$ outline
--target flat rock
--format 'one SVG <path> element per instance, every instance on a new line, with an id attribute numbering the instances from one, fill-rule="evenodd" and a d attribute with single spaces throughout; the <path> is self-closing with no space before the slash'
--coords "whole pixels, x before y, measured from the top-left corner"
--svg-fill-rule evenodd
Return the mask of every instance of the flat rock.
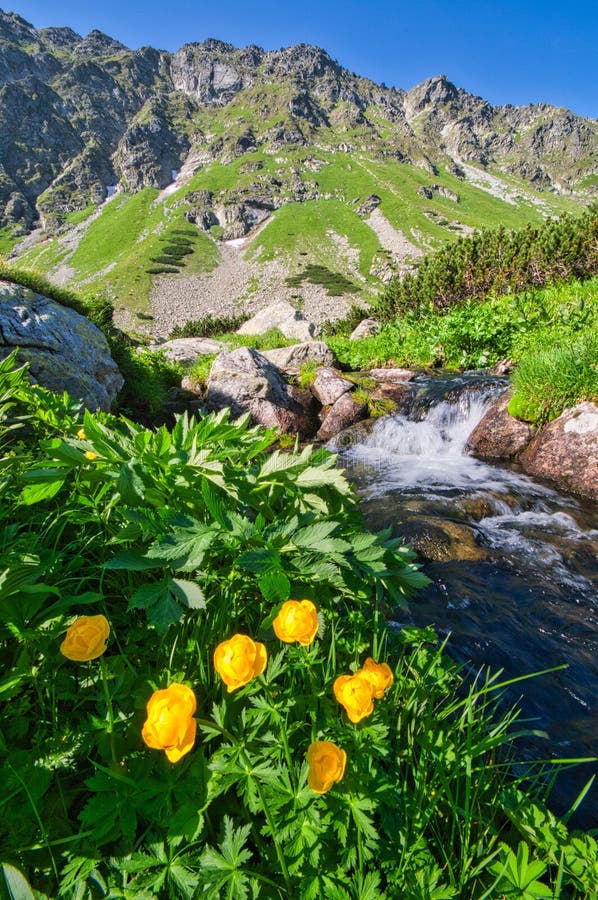
<path id="1" fill-rule="evenodd" d="M 328 441 L 340 432 L 362 419 L 366 416 L 366 405 L 356 402 L 350 393 L 344 393 L 330 408 L 325 417 L 317 433 L 317 437 L 323 441 Z"/>
<path id="2" fill-rule="evenodd" d="M 598 406 L 594 403 L 586 401 L 566 411 L 556 419 L 544 426 L 536 435 L 520 457 L 521 464 L 525 472 L 530 475 L 544 478 L 556 484 L 560 489 L 598 501 Z"/>
<path id="3" fill-rule="evenodd" d="M 349 337 L 350 340 L 357 340 L 377 334 L 380 329 L 380 323 L 376 320 L 372 318 L 365 318 L 359 323 Z"/>
<path id="4" fill-rule="evenodd" d="M 267 427 L 276 427 L 282 432 L 298 434 L 302 438 L 312 437 L 317 427 L 315 402 L 311 395 L 290 388 L 275 365 L 254 349 L 242 347 L 232 351 L 221 353 L 214 361 L 208 381 L 207 394 L 207 405 L 214 410 L 229 407 L 234 417 L 249 412 L 255 422 Z"/>
<path id="5" fill-rule="evenodd" d="M 316 337 L 321 329 L 312 322 L 306 321 L 301 312 L 285 301 L 279 301 L 268 306 L 259 311 L 256 315 L 247 321 L 238 329 L 238 333 L 257 335 L 263 334 L 272 328 L 276 328 L 287 338 L 308 341 Z"/>
<path id="6" fill-rule="evenodd" d="M 379 381 L 389 383 L 399 383 L 410 382 L 415 378 L 417 373 L 412 370 L 401 368 L 378 368 L 370 370 L 369 375 L 373 378 Z"/>
<path id="7" fill-rule="evenodd" d="M 158 344 L 152 344 L 147 349 L 152 352 L 162 352 L 168 361 L 186 364 L 191 364 L 203 355 L 214 355 L 223 350 L 224 346 L 221 342 L 209 338 L 193 337 L 191 338 L 184 338 L 174 339 Z"/>
<path id="8" fill-rule="evenodd" d="M 93 323 L 79 313 L 27 288 L 0 280 L 0 359 L 6 358 L 15 347 L 19 347 L 19 362 L 29 362 L 31 380 L 59 394 L 66 391 L 90 410 L 109 410 L 125 381 L 111 355 L 105 336 Z"/>
<path id="9" fill-rule="evenodd" d="M 317 370 L 313 384 L 311 386 L 311 392 L 323 406 L 330 406 L 336 402 L 342 395 L 350 391 L 355 387 L 354 383 L 342 377 L 337 369 L 329 366 L 322 366 Z"/>
<path id="10" fill-rule="evenodd" d="M 391 400 L 395 405 L 395 412 L 405 416 L 410 409 L 412 404 L 413 396 L 412 392 L 405 382 L 381 382 L 375 389 L 371 391 L 370 396 L 373 400 L 379 399 L 386 400 Z"/>
<path id="11" fill-rule="evenodd" d="M 536 431 L 534 427 L 511 416 L 507 409 L 511 396 L 511 392 L 507 391 L 489 409 L 469 436 L 464 449 L 478 458 L 486 460 L 497 459 L 515 459 L 523 452 L 532 439 Z"/>
<path id="12" fill-rule="evenodd" d="M 333 352 L 324 341 L 309 341 L 290 346 L 262 352 L 262 355 L 278 368 L 290 375 L 297 375 L 304 364 L 313 362 L 323 366 L 333 366 L 337 361 Z"/>

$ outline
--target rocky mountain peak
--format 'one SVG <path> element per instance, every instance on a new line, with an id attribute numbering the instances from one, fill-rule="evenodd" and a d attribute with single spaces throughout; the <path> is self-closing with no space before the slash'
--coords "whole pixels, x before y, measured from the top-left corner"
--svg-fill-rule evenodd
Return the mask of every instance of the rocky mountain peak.
<path id="1" fill-rule="evenodd" d="M 76 51 L 79 56 L 102 56 L 127 51 L 128 49 L 125 45 L 96 29 L 93 29 L 77 46 Z"/>
<path id="2" fill-rule="evenodd" d="M 70 28 L 66 27 L 47 27 L 49 28 L 40 29 L 39 33 L 45 43 L 56 49 L 72 48 L 83 41 L 83 37 Z"/>
<path id="3" fill-rule="evenodd" d="M 37 37 L 37 33 L 32 25 L 19 15 L 13 12 L 5 12 L 0 9 L 0 39 L 10 41 L 14 41 L 18 43 L 29 42 Z"/>

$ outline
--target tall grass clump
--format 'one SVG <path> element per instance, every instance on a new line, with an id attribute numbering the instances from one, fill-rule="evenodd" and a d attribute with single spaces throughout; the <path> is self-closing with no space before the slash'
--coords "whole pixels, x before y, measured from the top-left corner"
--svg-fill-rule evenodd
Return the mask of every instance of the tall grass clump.
<path id="1" fill-rule="evenodd" d="M 577 340 L 533 350 L 524 355 L 512 376 L 514 393 L 509 404 L 509 413 L 523 419 L 541 425 L 559 416 L 566 408 L 571 407 L 583 400 L 598 401 L 598 333 L 590 333 Z"/>
<path id="2" fill-rule="evenodd" d="M 172 429 L 150 430 L 121 416 L 80 414 L 75 404 L 29 383 L 11 359 L 0 363 L 0 645 L 1 783 L 0 876 L 11 896 L 67 898 L 126 897 L 333 900 L 523 897 L 596 897 L 598 848 L 591 834 L 573 832 L 547 809 L 540 769 L 510 765 L 510 737 L 523 729 L 516 710 L 495 708 L 504 687 L 498 675 L 485 672 L 472 680 L 447 657 L 432 631 L 389 630 L 382 611 L 402 605 L 426 583 L 411 553 L 387 532 L 368 532 L 351 489 L 327 450 L 268 453 L 276 434 L 221 413 L 198 419 L 181 416 Z"/>

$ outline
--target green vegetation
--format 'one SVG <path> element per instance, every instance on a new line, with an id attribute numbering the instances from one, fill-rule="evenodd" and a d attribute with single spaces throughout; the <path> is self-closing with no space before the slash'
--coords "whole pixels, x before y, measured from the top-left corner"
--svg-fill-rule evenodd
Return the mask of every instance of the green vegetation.
<path id="1" fill-rule="evenodd" d="M 197 320 L 187 321 L 184 326 L 176 326 L 172 331 L 170 335 L 171 339 L 177 338 L 200 337 L 214 337 L 233 332 L 237 329 L 247 320 L 248 316 L 241 316 L 214 317 L 210 316 Z"/>
<path id="2" fill-rule="evenodd" d="M 486 230 L 442 247 L 422 260 L 415 273 L 393 282 L 385 292 L 378 305 L 380 314 L 388 321 L 411 310 L 442 312 L 467 300 L 482 299 L 575 278 L 585 278 L 598 274 L 598 204 L 594 204 L 579 217 L 566 215 L 557 220 L 550 220 L 535 229 L 530 226 L 517 231 L 507 231 L 502 225 L 499 229 Z"/>
<path id="3" fill-rule="evenodd" d="M 357 293 L 361 289 L 355 284 L 340 273 L 332 271 L 324 266 L 310 264 L 303 270 L 296 275 L 288 277 L 286 280 L 287 285 L 293 287 L 300 287 L 304 281 L 308 281 L 313 284 L 321 285 L 325 287 L 329 296 L 341 296 L 347 293 Z"/>
<path id="4" fill-rule="evenodd" d="M 351 342 L 347 337 L 333 336 L 326 339 L 341 362 L 352 369 L 365 369 L 392 361 L 395 365 L 423 367 L 441 365 L 450 368 L 476 368 L 490 366 L 507 357 L 518 363 L 527 351 L 560 341 L 573 341 L 582 331 L 596 333 L 598 329 L 598 277 L 585 282 L 573 282 L 482 301 L 476 300 L 466 302 L 442 314 L 420 311 L 413 311 L 382 327 L 378 335 Z"/>
<path id="5" fill-rule="evenodd" d="M 598 401 L 598 328 L 588 334 L 566 343 L 558 343 L 533 350 L 524 356 L 513 375 L 514 394 L 509 405 L 509 411 L 512 415 L 540 425 L 560 415 L 564 410 L 583 400 Z"/>
<path id="6" fill-rule="evenodd" d="M 510 735 L 520 728 L 517 711 L 495 709 L 504 686 L 496 675 L 482 673 L 473 681 L 447 658 L 432 631 L 387 631 L 381 609 L 394 609 L 426 582 L 410 553 L 386 532 L 366 532 L 352 490 L 325 450 L 267 454 L 275 434 L 220 414 L 196 420 L 180 417 L 173 429 L 149 430 L 120 416 L 77 414 L 71 401 L 30 385 L 11 359 L 0 363 L 0 587 L 0 644 L 6 669 L 0 684 L 3 728 L 0 749 L 3 813 L 0 829 L 2 877 L 19 886 L 21 897 L 45 897 L 272 898 L 349 900 L 562 897 L 590 900 L 598 889 L 598 848 L 593 835 L 573 832 L 546 809 L 544 798 L 551 785 L 538 767 L 509 764 Z M 286 602 L 297 598 L 310 627 L 301 640 L 281 627 Z M 243 635 L 235 660 L 226 655 L 233 635 Z"/>
<path id="7" fill-rule="evenodd" d="M 65 221 L 72 225 L 76 225 L 82 223 L 95 212 L 97 208 L 93 203 L 82 209 L 74 211 L 65 215 Z"/>
<path id="8" fill-rule="evenodd" d="M 0 257 L 5 257 L 9 255 L 20 238 L 15 235 L 13 226 L 5 226 L 0 229 Z"/>

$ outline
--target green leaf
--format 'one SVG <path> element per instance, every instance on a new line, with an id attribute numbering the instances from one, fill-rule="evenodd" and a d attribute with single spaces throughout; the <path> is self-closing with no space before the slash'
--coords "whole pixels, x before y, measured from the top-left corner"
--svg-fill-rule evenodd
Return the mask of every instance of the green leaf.
<path id="1" fill-rule="evenodd" d="M 53 497 L 58 493 L 64 484 L 65 479 L 58 479 L 53 481 L 49 481 L 45 483 L 24 486 L 21 496 L 21 500 L 24 505 L 33 505 Z"/>
<path id="2" fill-rule="evenodd" d="M 26 879 L 20 871 L 10 864 L 4 863 L 1 868 L 2 876 L 2 881 L 0 885 L 4 887 L 7 893 L 9 900 L 35 900 L 35 895 Z"/>
<path id="3" fill-rule="evenodd" d="M 185 580 L 172 578 L 170 582 L 172 591 L 189 609 L 206 609 L 206 603 L 204 595 L 200 587 L 193 582 Z"/>
<path id="4" fill-rule="evenodd" d="M 281 564 L 280 555 L 276 550 L 269 548 L 265 548 L 260 550 L 247 551 L 241 554 L 238 560 L 238 565 L 245 570 L 256 573 L 264 573 L 271 569 L 281 569 Z"/>
<path id="5" fill-rule="evenodd" d="M 135 551 L 121 551 L 115 555 L 112 559 L 104 563 L 103 567 L 110 570 L 143 571 L 160 568 L 164 566 L 165 560 L 157 558 L 149 558 Z"/>
<path id="6" fill-rule="evenodd" d="M 258 580 L 259 586 L 263 596 L 270 603 L 275 603 L 286 600 L 290 597 L 291 587 L 290 582 L 286 575 L 280 569 L 266 571 Z"/>

